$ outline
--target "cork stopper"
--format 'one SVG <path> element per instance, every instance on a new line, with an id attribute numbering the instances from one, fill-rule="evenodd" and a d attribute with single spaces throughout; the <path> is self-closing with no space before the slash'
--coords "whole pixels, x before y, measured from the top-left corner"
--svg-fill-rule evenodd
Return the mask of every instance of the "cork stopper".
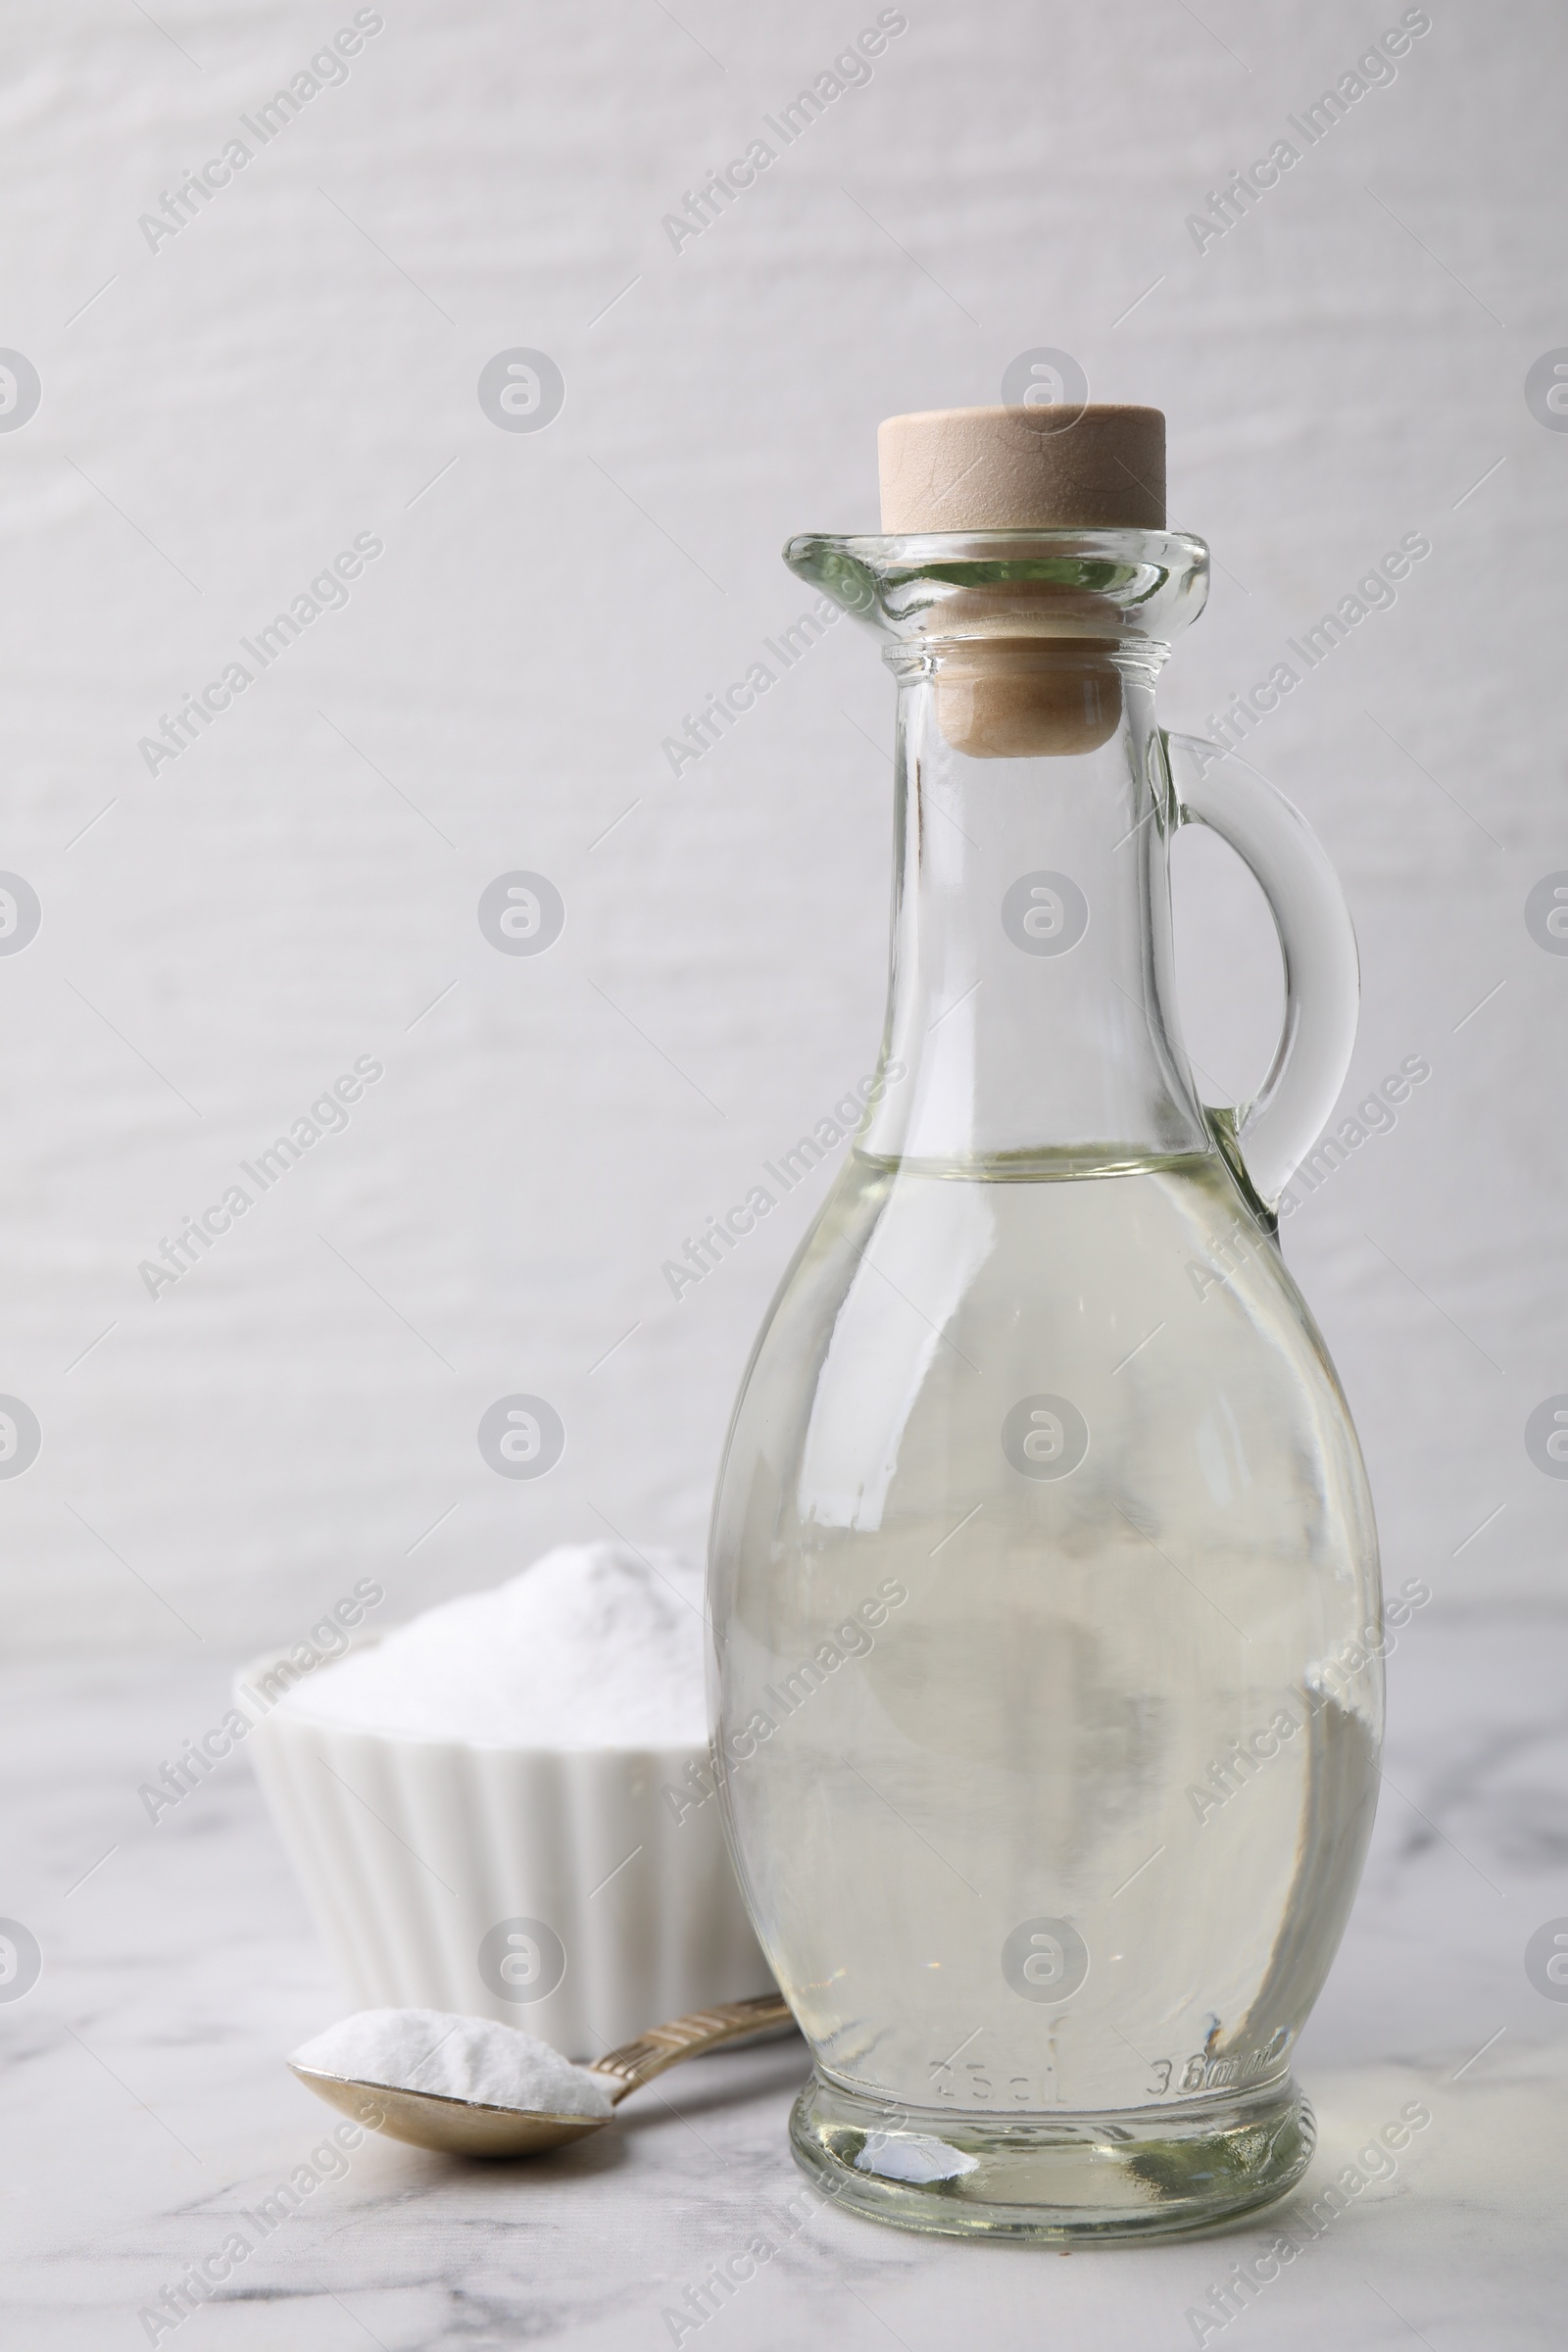
<path id="1" fill-rule="evenodd" d="M 1165 528 L 1165 418 L 1159 410 L 1118 403 L 1060 406 L 958 409 L 897 416 L 882 422 L 878 435 L 882 530 L 889 534 L 1044 528 Z"/>
<path id="2" fill-rule="evenodd" d="M 1072 404 L 1059 406 L 964 409 L 908 414 L 884 420 L 878 438 L 883 531 L 898 535 L 1036 529 L 1165 528 L 1165 419 L 1157 409 L 1118 404 Z M 997 632 L 994 644 L 971 640 L 939 660 L 936 714 L 946 740 L 971 757 L 1071 756 L 1094 750 L 1114 735 L 1122 710 L 1121 682 L 1103 638 L 1097 645 L 1086 614 L 1067 614 L 1060 639 L 1040 629 L 1045 601 L 1010 634 L 995 599 L 978 590 L 969 615 L 949 605 L 949 615 Z"/>

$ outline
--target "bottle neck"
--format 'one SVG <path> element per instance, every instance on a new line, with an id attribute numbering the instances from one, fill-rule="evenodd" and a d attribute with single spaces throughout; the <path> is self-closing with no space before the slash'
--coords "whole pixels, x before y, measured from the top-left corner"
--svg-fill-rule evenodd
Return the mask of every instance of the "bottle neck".
<path id="1" fill-rule="evenodd" d="M 858 1149 L 875 1157 L 1011 1175 L 1074 1173 L 1214 1149 L 1174 1021 L 1167 856 L 1173 803 L 1152 710 L 1153 662 L 1143 652 L 1044 644 L 1008 662 L 1010 648 L 994 648 L 1000 682 L 973 679 L 988 666 L 986 649 L 923 641 L 893 648 L 888 659 L 900 673 L 893 942 L 882 1092 Z"/>

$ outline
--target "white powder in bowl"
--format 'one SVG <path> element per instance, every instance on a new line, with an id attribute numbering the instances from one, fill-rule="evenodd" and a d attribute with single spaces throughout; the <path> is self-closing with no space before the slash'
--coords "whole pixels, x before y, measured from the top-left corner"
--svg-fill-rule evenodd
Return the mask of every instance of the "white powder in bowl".
<path id="1" fill-rule="evenodd" d="M 380 2009 L 357 2012 L 308 2041 L 292 2054 L 302 2067 L 353 2081 L 436 2093 L 483 2104 L 560 2115 L 608 2116 L 613 2111 L 611 2086 L 602 2079 L 570 2062 L 548 2044 L 499 2022 L 423 2008 Z"/>
<path id="2" fill-rule="evenodd" d="M 707 1737 L 702 1569 L 676 1554 L 603 1544 L 559 1546 L 500 1588 L 442 1604 L 315 1674 L 278 1703 L 292 1711 L 339 1725 L 398 1736 L 505 1747 L 613 1748 L 704 1745 Z"/>

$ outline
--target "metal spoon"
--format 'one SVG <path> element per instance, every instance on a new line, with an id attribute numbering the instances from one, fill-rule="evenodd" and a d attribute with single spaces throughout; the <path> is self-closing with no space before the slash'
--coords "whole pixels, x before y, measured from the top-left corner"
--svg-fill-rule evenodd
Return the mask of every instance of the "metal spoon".
<path id="1" fill-rule="evenodd" d="M 291 2070 L 304 2084 L 357 2122 L 402 2141 L 443 2152 L 496 2158 L 540 2153 L 584 2137 L 612 2120 L 609 2117 L 569 2116 L 485 2104 L 450 2096 L 343 2078 L 299 2065 L 290 2059 Z M 609 2079 L 614 2104 L 672 2065 L 756 2033 L 794 2022 L 786 2001 L 775 1993 L 696 2012 L 657 2028 L 593 2062 L 585 2071 Z"/>

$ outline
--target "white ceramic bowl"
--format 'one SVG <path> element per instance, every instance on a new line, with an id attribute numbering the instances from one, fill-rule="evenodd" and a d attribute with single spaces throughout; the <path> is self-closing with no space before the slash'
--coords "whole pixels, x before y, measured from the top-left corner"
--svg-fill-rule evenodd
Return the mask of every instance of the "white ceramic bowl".
<path id="1" fill-rule="evenodd" d="M 310 1714 L 308 1686 L 288 1707 L 276 1703 L 294 1667 L 281 1651 L 254 1661 L 236 1676 L 235 1699 L 253 1724 L 245 1742 L 289 1857 L 356 2007 L 423 2006 L 494 2018 L 541 2037 L 575 2059 L 590 2059 L 660 2022 L 710 2004 L 771 1991 L 773 1981 L 752 1931 L 725 1848 L 715 1798 L 696 1803 L 689 1767 L 708 1768 L 704 1747 L 575 1750 L 473 1745 L 349 1729 Z"/>

